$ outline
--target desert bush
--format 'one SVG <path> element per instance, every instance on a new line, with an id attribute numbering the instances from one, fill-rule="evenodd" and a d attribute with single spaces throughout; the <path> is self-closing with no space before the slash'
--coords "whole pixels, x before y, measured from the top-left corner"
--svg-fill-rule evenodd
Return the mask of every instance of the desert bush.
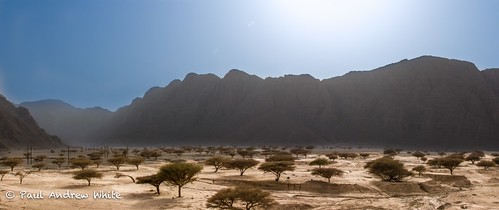
<path id="1" fill-rule="evenodd" d="M 178 186 L 178 197 L 181 197 L 181 188 L 186 184 L 192 182 L 196 180 L 195 176 L 200 173 L 203 167 L 201 165 L 189 163 L 172 163 L 174 164 L 163 165 L 158 173 L 159 178 L 163 180 L 167 183 Z"/>
<path id="2" fill-rule="evenodd" d="M 491 153 L 491 156 L 498 157 L 499 157 L 499 153 Z"/>
<path id="3" fill-rule="evenodd" d="M 74 158 L 69 161 L 72 166 L 72 167 L 77 168 L 81 168 L 79 169 L 83 170 L 91 164 L 94 162 L 89 159 L 83 158 Z"/>
<path id="4" fill-rule="evenodd" d="M 241 203 L 242 208 L 248 210 L 259 208 L 267 209 L 272 206 L 276 204 L 274 200 L 270 197 L 270 193 L 263 191 L 259 189 L 243 187 L 237 187 L 231 188 L 223 189 L 219 191 L 214 195 L 208 199 L 207 204 L 208 209 L 209 208 L 234 209 L 240 209 L 236 207 L 235 208 L 234 204 Z"/>
<path id="5" fill-rule="evenodd" d="M 268 162 L 283 161 L 287 161 L 294 162 L 295 158 L 290 154 L 276 154 L 271 156 L 264 161 Z"/>
<path id="6" fill-rule="evenodd" d="M 426 157 L 421 157 L 420 160 L 424 162 L 423 163 L 427 161 L 429 159 Z"/>
<path id="7" fill-rule="evenodd" d="M 229 161 L 223 166 L 229 169 L 232 169 L 239 170 L 240 174 L 240 176 L 244 176 L 243 175 L 246 170 L 255 166 L 258 165 L 259 162 L 253 159 L 236 159 Z"/>
<path id="8" fill-rule="evenodd" d="M 140 165 L 143 163 L 144 163 L 144 158 L 140 157 L 131 157 L 126 159 L 126 163 L 136 166 L 136 170 L 138 170 Z"/>
<path id="9" fill-rule="evenodd" d="M 40 170 L 45 167 L 47 164 L 40 162 L 39 163 L 33 164 L 32 167 L 38 169 L 38 171 L 42 171 Z"/>
<path id="10" fill-rule="evenodd" d="M 103 175 L 102 173 L 92 169 L 87 169 L 83 170 L 74 172 L 74 174 L 73 179 L 80 180 L 85 180 L 88 182 L 88 186 L 90 186 L 91 182 L 92 179 L 97 178 L 101 179 Z"/>
<path id="11" fill-rule="evenodd" d="M 137 181 L 134 183 L 139 184 L 149 184 L 155 187 L 157 195 L 160 195 L 160 185 L 165 181 L 157 174 L 153 174 L 155 175 L 150 175 L 141 177 L 137 177 Z"/>
<path id="12" fill-rule="evenodd" d="M 397 155 L 398 153 L 396 150 L 392 149 L 387 149 L 383 151 L 383 154 L 393 156 Z"/>
<path id="13" fill-rule="evenodd" d="M 276 176 L 275 181 L 279 181 L 279 179 L 281 175 L 284 171 L 293 171 L 295 168 L 294 163 L 290 161 L 275 161 L 273 162 L 266 162 L 261 164 L 258 168 L 258 169 L 263 171 L 266 173 L 271 173 L 275 175 Z"/>
<path id="14" fill-rule="evenodd" d="M 364 159 L 368 158 L 370 155 L 369 153 L 360 153 L 359 155 Z"/>
<path id="15" fill-rule="evenodd" d="M 403 163 L 397 160 L 395 160 L 389 156 L 387 156 L 368 162 L 363 168 L 368 168 L 369 172 L 379 177 L 384 181 L 401 181 L 408 176 L 412 176 L 411 172 L 405 169 Z"/>
<path id="16" fill-rule="evenodd" d="M 446 157 L 446 158 L 453 159 L 460 159 L 464 161 L 465 159 L 464 154 L 466 153 L 462 152 L 459 152 L 451 154 L 447 156 Z"/>
<path id="17" fill-rule="evenodd" d="M 414 171 L 418 172 L 418 176 L 421 176 L 422 172 L 426 171 L 426 170 L 425 166 L 421 165 L 419 165 L 417 166 L 413 168 L 412 167 L 412 171 Z"/>
<path id="18" fill-rule="evenodd" d="M 116 156 L 118 157 L 113 157 L 108 159 L 107 161 L 113 165 L 118 169 L 116 170 L 120 170 L 120 168 L 127 160 L 127 158 L 123 156 Z"/>
<path id="19" fill-rule="evenodd" d="M 497 164 L 499 164 L 499 157 L 497 157 L 492 160 L 492 161 Z"/>
<path id="20" fill-rule="evenodd" d="M 329 160 L 325 158 L 316 158 L 316 159 L 310 162 L 309 165 L 318 165 L 319 167 L 320 168 L 322 167 L 320 166 L 327 165 L 331 164 Z"/>
<path id="21" fill-rule="evenodd" d="M 493 161 L 481 160 L 481 161 L 476 164 L 476 165 L 480 167 L 484 167 L 484 170 L 486 170 L 491 167 L 494 167 L 496 165 Z"/>
<path id="22" fill-rule="evenodd" d="M 334 168 L 314 168 L 311 173 L 313 175 L 320 176 L 329 180 L 327 181 L 330 182 L 331 177 L 334 176 L 340 176 L 344 174 L 344 171 Z"/>
<path id="23" fill-rule="evenodd" d="M 10 168 L 12 172 L 14 168 L 18 165 L 22 163 L 22 159 L 16 158 L 7 158 L 2 161 L 1 160 L 1 164 L 5 166 L 10 167 Z"/>
<path id="24" fill-rule="evenodd" d="M 214 173 L 215 172 L 216 172 L 227 163 L 230 159 L 226 157 L 217 156 L 213 156 L 204 161 L 204 162 L 206 165 L 213 166 L 215 169 Z"/>
<path id="25" fill-rule="evenodd" d="M 337 153 L 333 152 L 335 153 L 329 153 L 325 155 L 327 157 L 331 160 L 333 161 L 338 158 L 338 157 Z"/>

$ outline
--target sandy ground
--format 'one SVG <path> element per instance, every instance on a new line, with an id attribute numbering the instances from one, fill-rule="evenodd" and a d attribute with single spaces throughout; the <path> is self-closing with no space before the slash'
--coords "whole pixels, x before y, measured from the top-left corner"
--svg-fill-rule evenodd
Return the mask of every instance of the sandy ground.
<path id="1" fill-rule="evenodd" d="M 324 152 L 318 151 L 306 158 L 301 157 L 296 161 L 297 169 L 292 172 L 285 172 L 279 182 L 280 189 L 262 185 L 262 189 L 270 191 L 273 198 L 280 204 L 273 209 L 471 209 L 499 209 L 499 172 L 497 167 L 486 171 L 468 162 L 463 162 L 453 175 L 464 175 L 472 185 L 461 185 L 450 182 L 433 181 L 429 176 L 415 176 L 403 183 L 391 183 L 381 182 L 366 171 L 363 167 L 366 162 L 382 156 L 380 151 L 368 151 L 372 154 L 368 159 L 338 160 L 327 167 L 336 167 L 347 172 L 341 177 L 333 177 L 330 184 L 323 178 L 312 176 L 309 171 L 315 167 L 306 164 Z M 177 198 L 177 187 L 161 185 L 161 195 L 155 195 L 155 188 L 150 185 L 135 184 L 129 177 L 114 178 L 117 171 L 115 167 L 106 163 L 97 168 L 90 166 L 104 173 L 104 178 L 92 180 L 91 186 L 87 186 L 86 180 L 72 180 L 72 172 L 77 170 L 65 166 L 60 170 L 47 159 L 48 168 L 38 172 L 32 172 L 19 185 L 19 178 L 8 173 L 0 183 L 0 209 L 149 209 L 206 209 L 206 200 L 217 191 L 240 182 L 249 183 L 256 182 L 254 186 L 259 187 L 259 183 L 274 183 L 274 175 L 266 174 L 254 168 L 250 169 L 241 177 L 236 170 L 221 169 L 216 174 L 213 167 L 207 165 L 198 176 L 198 180 L 182 188 L 183 197 Z M 144 176 L 156 173 L 160 166 L 169 163 L 164 159 L 171 159 L 175 157 L 165 154 L 156 161 L 148 160 L 135 171 L 135 166 L 127 165 L 122 166 L 119 172 L 134 177 Z M 401 160 L 408 169 L 423 163 L 412 156 L 403 153 L 395 158 Z M 88 199 L 65 198 L 50 198 L 51 193 L 68 193 L 89 194 Z M 101 191 L 119 193 L 122 198 L 94 199 L 93 194 Z M 194 163 L 209 156 L 190 153 L 181 157 Z M 448 169 L 431 169 L 425 173 L 449 176 Z M 24 164 L 13 171 L 33 170 Z M 56 157 L 47 151 L 35 151 L 33 155 L 45 154 Z M 22 151 L 2 155 L 19 156 Z M 265 157 L 257 156 L 256 160 L 263 162 Z M 421 183 L 427 183 L 432 188 L 422 187 Z M 14 198 L 9 199 L 10 192 L 14 194 Z M 429 159 L 437 156 L 430 154 Z M 28 198 L 28 194 L 33 195 L 32 199 Z M 1 170 L 8 170 L 3 165 Z M 491 155 L 484 158 L 491 159 Z M 41 193 L 44 198 L 38 197 Z"/>

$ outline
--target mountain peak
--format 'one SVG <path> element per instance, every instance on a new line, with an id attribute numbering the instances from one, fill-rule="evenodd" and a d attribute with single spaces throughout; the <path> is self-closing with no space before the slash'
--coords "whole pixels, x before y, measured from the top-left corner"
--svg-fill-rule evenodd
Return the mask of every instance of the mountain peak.
<path id="1" fill-rule="evenodd" d="M 250 76 L 249 74 L 243 71 L 237 69 L 233 69 L 231 70 L 223 77 L 224 79 L 237 78 L 247 77 Z"/>

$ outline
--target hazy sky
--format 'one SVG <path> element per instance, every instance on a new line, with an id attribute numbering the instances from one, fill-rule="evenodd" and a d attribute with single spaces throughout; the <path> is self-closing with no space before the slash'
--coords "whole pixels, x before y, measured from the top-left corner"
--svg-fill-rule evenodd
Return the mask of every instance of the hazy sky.
<path id="1" fill-rule="evenodd" d="M 79 107 L 101 106 L 112 110 L 128 104 L 136 97 L 140 97 L 152 86 L 164 86 L 174 79 L 183 79 L 188 72 L 205 73 L 210 72 L 222 77 L 228 70 L 236 68 L 261 77 L 306 73 L 321 79 L 342 75 L 352 70 L 369 70 L 407 58 L 413 58 L 422 55 L 433 55 L 472 61 L 481 69 L 499 67 L 499 1 L 473 0 L 355 1 L 273 0 L 249 1 L 199 1 L 177 0 L 173 1 L 105 0 L 0 0 L 0 92 L 15 103 L 51 98 L 63 100 Z"/>

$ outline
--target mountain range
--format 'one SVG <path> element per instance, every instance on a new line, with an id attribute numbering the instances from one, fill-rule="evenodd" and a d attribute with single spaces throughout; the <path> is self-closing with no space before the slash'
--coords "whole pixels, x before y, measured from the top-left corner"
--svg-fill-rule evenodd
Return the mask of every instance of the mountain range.
<path id="1" fill-rule="evenodd" d="M 402 61 L 369 71 L 354 71 L 341 76 L 320 80 L 308 75 L 287 75 L 276 78 L 269 77 L 264 79 L 238 70 L 231 70 L 222 78 L 212 74 L 189 74 L 182 80 L 175 80 L 165 87 L 154 87 L 128 105 L 112 113 L 105 110 L 80 109 L 81 115 L 67 114 L 63 105 L 40 106 L 43 102 L 24 104 L 43 128 L 71 143 L 110 145 L 183 145 L 187 144 L 208 145 L 325 145 L 340 144 L 378 146 L 449 148 L 499 148 L 499 69 L 478 70 L 474 64 L 464 61 L 428 56 L 424 56 Z"/>
<path id="2" fill-rule="evenodd" d="M 60 100 L 52 100 L 44 100 L 32 102 L 24 102 L 19 105 L 27 108 L 42 128 L 43 128 L 49 133 L 56 135 L 65 141 L 64 142 L 70 145 L 85 145 L 85 146 L 97 144 L 100 141 L 94 137 L 95 132 L 103 126 L 112 116 L 113 112 L 99 107 L 89 108 L 85 109 L 77 108 Z"/>
<path id="3" fill-rule="evenodd" d="M 52 149 L 64 146 L 64 145 L 58 137 L 49 135 L 42 129 L 38 125 L 32 117 L 27 109 L 23 107 L 17 107 L 5 98 L 4 96 L 0 95 L 0 149 L 18 149 L 25 148 L 28 146 L 39 149 L 42 148 L 52 148 Z"/>

